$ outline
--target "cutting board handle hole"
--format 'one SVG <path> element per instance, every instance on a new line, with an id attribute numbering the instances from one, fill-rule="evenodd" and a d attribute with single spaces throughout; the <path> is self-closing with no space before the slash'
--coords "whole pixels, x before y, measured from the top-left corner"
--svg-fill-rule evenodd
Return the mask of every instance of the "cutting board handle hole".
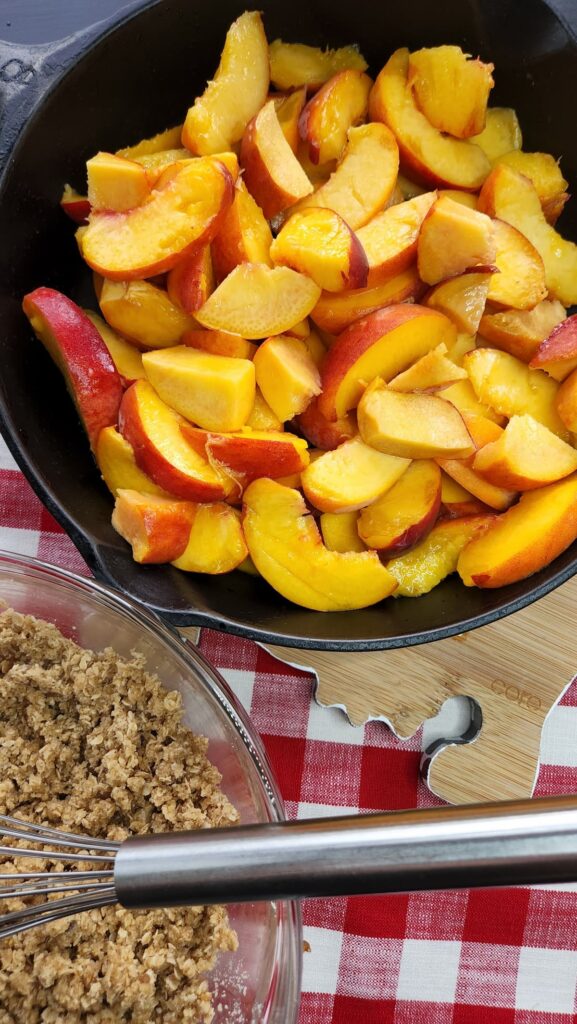
<path id="1" fill-rule="evenodd" d="M 430 766 L 434 758 L 447 746 L 469 744 L 477 739 L 481 731 L 483 723 L 483 715 L 481 706 L 475 698 L 459 695 L 447 699 L 436 716 L 423 724 L 423 755 L 421 763 L 421 774 L 427 781 Z"/>

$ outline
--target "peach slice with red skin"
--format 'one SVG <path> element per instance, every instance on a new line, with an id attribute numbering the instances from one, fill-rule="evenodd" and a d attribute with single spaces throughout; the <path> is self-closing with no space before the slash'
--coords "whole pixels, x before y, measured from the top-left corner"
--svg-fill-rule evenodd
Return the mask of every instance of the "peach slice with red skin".
<path id="1" fill-rule="evenodd" d="M 312 359 L 305 343 L 298 339 L 281 335 L 270 338 L 259 347 L 254 357 L 257 384 L 265 400 L 279 419 L 283 422 L 304 411 L 312 399 L 320 393 L 321 388 L 319 371 Z"/>
<path id="2" fill-rule="evenodd" d="M 187 314 L 192 315 L 204 304 L 214 289 L 215 283 L 210 246 L 204 246 L 196 253 L 182 260 L 168 273 L 166 282 L 167 292 L 172 303 L 184 310 Z"/>
<path id="3" fill-rule="evenodd" d="M 457 570 L 460 553 L 472 539 L 483 534 L 491 525 L 496 517 L 492 515 L 476 515 L 450 520 L 443 520 L 437 523 L 427 535 L 413 548 L 396 556 L 387 562 L 387 568 L 399 584 L 394 596 L 403 597 L 418 597 L 428 593 L 444 579 Z"/>
<path id="4" fill-rule="evenodd" d="M 303 109 L 299 121 L 299 133 L 301 138 L 308 146 L 308 154 L 314 164 L 322 164 L 334 159 L 339 159 L 346 144 L 348 129 L 364 121 L 368 108 L 368 99 L 372 81 L 369 76 L 358 70 L 348 69 L 338 73 L 325 83 Z"/>
<path id="5" fill-rule="evenodd" d="M 145 278 L 171 269 L 184 257 L 192 254 L 212 240 L 217 233 L 222 219 L 233 199 L 234 186 L 231 174 L 221 161 L 207 157 L 183 162 L 161 188 L 161 181 L 145 203 L 125 213 L 92 212 L 87 226 L 78 230 L 83 232 L 80 241 L 82 255 L 90 267 L 109 279 L 120 281 Z"/>
<path id="6" fill-rule="evenodd" d="M 441 501 L 441 470 L 433 460 L 416 460 L 410 464 L 398 481 L 381 497 L 359 514 L 358 533 L 368 547 L 379 550 L 381 557 L 394 555 L 414 545 L 432 528 L 438 517 Z"/>
<path id="7" fill-rule="evenodd" d="M 240 157 L 244 172 L 244 180 L 248 190 L 262 209 L 265 216 L 270 219 L 312 192 L 313 186 L 298 161 L 284 135 L 280 125 L 273 100 L 269 100 L 248 125 L 243 137 Z"/>
<path id="8" fill-rule="evenodd" d="M 409 51 L 403 48 L 394 53 L 379 74 L 372 89 L 369 100 L 369 116 L 372 121 L 381 121 L 388 125 L 397 139 L 403 167 L 413 179 L 433 187 L 456 188 L 471 191 L 479 189 L 490 170 L 490 164 L 482 149 L 470 141 L 450 138 L 438 131 L 418 108 L 412 90 L 408 85 Z"/>
<path id="9" fill-rule="evenodd" d="M 325 452 L 311 462 L 301 475 L 301 486 L 310 503 L 316 508 L 324 512 L 351 512 L 369 505 L 392 486 L 404 472 L 409 464 L 408 460 L 381 453 L 366 444 L 358 436 L 340 445 L 337 449 Z"/>
<path id="10" fill-rule="evenodd" d="M 486 445 L 478 451 L 473 464 L 473 469 L 495 485 L 519 491 L 532 490 L 556 481 L 577 471 L 577 451 L 529 415 L 516 415 L 511 418 L 499 439 Z"/>
<path id="11" fill-rule="evenodd" d="M 269 54 L 271 74 L 271 80 L 278 89 L 289 89 L 306 86 L 313 91 L 342 70 L 351 69 L 365 72 L 368 65 L 356 46 L 346 46 L 336 49 L 322 49 L 305 44 L 287 43 L 280 39 L 276 39 L 269 45 Z"/>
<path id="12" fill-rule="evenodd" d="M 331 552 L 324 546 L 314 518 L 309 514 L 304 499 L 298 490 L 287 488 L 271 480 L 261 478 L 250 485 L 244 494 L 243 528 L 250 554 L 257 569 L 267 582 L 284 597 L 296 604 L 318 611 L 342 611 L 373 605 L 389 596 L 397 584 L 380 561 L 376 552 Z"/>
<path id="13" fill-rule="evenodd" d="M 511 108 L 495 107 L 489 107 L 486 113 L 486 122 L 483 131 L 470 139 L 473 143 L 482 149 L 491 164 L 495 163 L 500 157 L 514 150 L 520 150 L 522 146 L 522 135 L 520 125 L 515 110 Z"/>
<path id="14" fill-rule="evenodd" d="M 484 214 L 464 206 L 445 196 L 440 196 L 431 207 L 424 219 L 418 239 L 417 259 L 419 274 L 422 280 L 431 285 L 463 273 L 468 270 L 479 267 L 485 268 L 494 265 L 496 250 L 491 219 Z"/>
<path id="15" fill-rule="evenodd" d="M 170 497 L 169 493 L 158 485 L 137 466 L 132 445 L 112 426 L 102 428 L 99 434 L 94 454 L 103 479 L 114 496 L 120 488 L 166 497 Z"/>
<path id="16" fill-rule="evenodd" d="M 556 400 L 556 406 L 558 414 L 565 425 L 572 433 L 577 433 L 577 370 L 574 370 L 559 387 Z"/>
<path id="17" fill-rule="evenodd" d="M 471 59 L 457 46 L 443 45 L 419 50 L 410 54 L 409 63 L 408 84 L 413 90 L 417 104 L 430 123 L 441 132 L 463 139 L 480 134 L 485 126 L 488 98 L 494 83 L 492 75 L 494 65 Z"/>
<path id="18" fill-rule="evenodd" d="M 372 287 L 390 279 L 393 274 L 398 274 L 412 265 L 416 260 L 418 236 L 423 220 L 438 196 L 434 191 L 418 195 L 408 200 L 389 207 L 378 214 L 357 232 L 358 239 L 365 252 L 368 263 L 368 286 Z"/>
<path id="19" fill-rule="evenodd" d="M 351 551 L 356 552 L 366 551 L 367 547 L 361 539 L 357 529 L 358 513 L 354 511 L 346 513 L 338 513 L 324 512 L 320 518 L 320 527 L 324 544 L 329 550 L 343 553 Z"/>
<path id="20" fill-rule="evenodd" d="M 217 474 L 211 466 L 188 445 L 179 428 L 184 420 L 162 400 L 147 381 L 137 381 L 124 393 L 119 412 L 119 431 L 132 447 L 137 466 L 160 487 L 178 497 L 193 501 L 217 501 L 226 497 L 234 487 L 233 482 Z"/>
<path id="21" fill-rule="evenodd" d="M 216 275 L 221 282 L 239 263 L 261 263 L 271 266 L 270 250 L 273 239 L 269 225 L 262 210 L 248 190 L 241 178 L 236 185 L 234 201 L 224 217 L 220 229 L 211 246 Z"/>
<path id="22" fill-rule="evenodd" d="M 447 346 L 442 343 L 414 363 L 406 370 L 399 374 L 390 381 L 388 386 L 393 390 L 403 392 L 434 392 L 447 387 L 459 380 L 467 379 L 466 371 L 451 361 L 447 356 Z"/>
<path id="23" fill-rule="evenodd" d="M 105 152 L 100 152 L 87 161 L 88 199 L 92 211 L 126 212 L 140 205 L 148 198 L 151 190 L 146 170 L 137 162 Z"/>
<path id="24" fill-rule="evenodd" d="M 120 489 L 117 493 L 112 518 L 112 527 L 131 545 L 134 560 L 142 564 L 166 563 L 178 558 L 186 548 L 195 514 L 195 507 L 192 503 L 128 489 Z"/>
<path id="25" fill-rule="evenodd" d="M 212 465 L 237 481 L 243 490 L 254 479 L 265 476 L 277 478 L 300 472 L 308 465 L 309 459 L 306 441 L 287 432 L 260 431 L 248 430 L 238 432 L 220 433 L 204 431 L 185 423 L 182 427 L 183 435 L 189 444 Z"/>
<path id="26" fill-rule="evenodd" d="M 268 45 L 260 13 L 256 11 L 247 11 L 234 21 L 228 30 L 218 69 L 201 96 L 197 98 L 187 113 L 182 132 L 182 144 L 195 154 L 208 155 L 224 150 L 228 150 L 241 139 L 248 123 L 265 103 L 269 86 L 269 62 Z"/>
<path id="27" fill-rule="evenodd" d="M 504 586 L 524 579 L 548 565 L 577 539 L 577 476 L 574 474 L 566 479 L 524 494 L 516 505 L 494 521 L 486 533 L 471 540 L 461 553 L 458 564 L 458 571 L 465 585 L 489 588 Z"/>
<path id="28" fill-rule="evenodd" d="M 337 293 L 322 292 L 310 315 L 318 328 L 333 335 L 338 335 L 356 321 L 387 306 L 397 305 L 411 299 L 418 300 L 425 288 L 418 275 L 416 267 L 411 267 L 374 286 Z"/>
<path id="29" fill-rule="evenodd" d="M 294 214 L 283 227 L 273 242 L 269 253 L 274 264 L 288 266 L 309 276 L 322 289 L 332 292 L 339 292 L 349 289 L 363 288 L 367 284 L 368 265 L 366 256 L 358 238 L 341 217 L 331 209 L 310 207 Z"/>
<path id="30" fill-rule="evenodd" d="M 306 102 L 306 85 L 293 91 L 283 94 L 269 94 L 269 99 L 274 100 L 277 116 L 283 133 L 292 151 L 296 154 L 300 144 L 299 127 L 299 121 L 300 115 Z"/>
<path id="31" fill-rule="evenodd" d="M 216 355 L 252 360 L 257 350 L 257 346 L 251 342 L 237 335 L 221 331 L 213 331 L 201 329 L 195 329 L 184 332 L 181 339 L 181 344 Z"/>
<path id="32" fill-rule="evenodd" d="M 491 511 L 489 507 L 474 496 L 442 470 L 441 475 L 441 517 L 452 519 L 468 516 L 487 513 Z"/>
<path id="33" fill-rule="evenodd" d="M 459 333 L 470 335 L 476 334 L 484 311 L 495 268 L 477 268 L 440 282 L 431 289 L 423 298 L 423 304 L 444 314 L 454 323 Z"/>
<path id="34" fill-rule="evenodd" d="M 79 193 L 68 184 L 65 184 L 61 198 L 60 203 L 62 209 L 72 221 L 79 225 L 86 224 L 91 210 L 90 203 L 87 196 Z"/>
<path id="35" fill-rule="evenodd" d="M 327 420 L 320 411 L 317 397 L 312 400 L 304 411 L 295 418 L 295 425 L 313 447 L 328 451 L 337 448 L 346 441 L 354 437 L 358 432 L 355 417 L 350 413 L 335 421 Z"/>
<path id="36" fill-rule="evenodd" d="M 131 344 L 118 334 L 97 314 L 90 310 L 84 310 L 85 314 L 97 329 L 108 350 L 121 379 L 123 386 L 127 387 L 136 380 L 145 377 L 141 353 L 137 347 Z"/>
<path id="37" fill-rule="evenodd" d="M 174 566 L 183 571 L 203 573 L 211 575 L 219 575 L 240 567 L 248 556 L 248 550 L 242 529 L 239 512 L 223 502 L 196 504 L 194 519 L 186 547 L 180 556 L 173 561 Z"/>
<path id="38" fill-rule="evenodd" d="M 367 384 L 378 377 L 390 380 L 440 343 L 451 344 L 457 335 L 454 326 L 441 314 L 417 305 L 397 304 L 377 311 L 353 324 L 339 336 L 327 354 L 321 372 L 322 394 L 319 400 L 319 409 L 328 420 L 336 420 L 356 406 Z"/>
<path id="39" fill-rule="evenodd" d="M 96 445 L 99 433 L 103 428 L 116 423 L 123 392 L 123 383 L 110 354 L 98 330 L 82 310 L 66 296 L 51 288 L 40 287 L 24 296 L 23 309 L 37 337 L 42 343 L 62 373 L 88 437 L 92 450 Z"/>
<path id="40" fill-rule="evenodd" d="M 465 458 L 474 451 L 473 443 L 460 413 L 452 404 L 435 395 L 395 392 L 388 387 L 382 379 L 376 378 L 368 387 L 360 400 L 357 412 L 360 435 L 367 444 L 386 454 L 410 459 L 445 458 Z"/>
<path id="41" fill-rule="evenodd" d="M 550 335 L 554 328 L 566 319 L 566 310 L 558 300 L 545 299 L 531 310 L 510 310 L 499 312 L 491 312 L 487 309 L 479 325 L 480 334 L 493 346 L 507 352 L 524 362 L 530 363 L 544 340 Z"/>
<path id="42" fill-rule="evenodd" d="M 551 377 L 560 382 L 569 376 L 577 367 L 577 314 L 574 314 L 555 326 L 549 335 L 541 343 L 529 365 L 533 368 L 545 370 Z"/>
<path id="43" fill-rule="evenodd" d="M 545 217 L 550 224 L 555 224 L 569 198 L 568 183 L 561 172 L 558 161 L 550 154 L 538 152 L 532 153 L 519 150 L 513 150 L 504 154 L 496 160 L 496 165 L 503 163 L 528 177 L 533 183 L 538 194 Z"/>
<path id="44" fill-rule="evenodd" d="M 567 436 L 567 431 L 557 412 L 555 404 L 558 390 L 558 384 L 542 371 L 531 369 L 510 354 L 489 348 L 478 348 L 464 356 L 464 364 L 478 399 L 506 417 L 527 413 L 565 440 Z"/>
<path id="45" fill-rule="evenodd" d="M 99 302 L 102 313 L 110 326 L 140 348 L 158 348 L 176 345 L 183 333 L 194 326 L 194 320 L 179 307 L 174 304 L 164 290 L 147 281 L 129 281 L 125 282 L 104 280 L 101 291 Z"/>
<path id="46" fill-rule="evenodd" d="M 278 432 L 284 430 L 283 422 L 278 418 L 265 400 L 257 385 L 255 392 L 255 398 L 252 410 L 245 425 L 256 431 L 273 431 Z"/>
<path id="47" fill-rule="evenodd" d="M 503 433 L 502 428 L 484 416 L 464 412 L 463 416 L 476 450 L 465 459 L 436 459 L 439 465 L 445 473 L 468 492 L 485 505 L 498 511 L 506 510 L 517 497 L 517 492 L 494 484 L 475 471 L 473 467 L 476 453 L 485 446 L 499 440 Z"/>
<path id="48" fill-rule="evenodd" d="M 498 272 L 489 282 L 488 300 L 497 306 L 521 309 L 532 309 L 548 296 L 545 280 L 545 270 L 542 258 L 530 241 L 513 226 L 499 219 L 493 219 L 493 233 L 496 246 L 496 254 L 495 261 Z"/>

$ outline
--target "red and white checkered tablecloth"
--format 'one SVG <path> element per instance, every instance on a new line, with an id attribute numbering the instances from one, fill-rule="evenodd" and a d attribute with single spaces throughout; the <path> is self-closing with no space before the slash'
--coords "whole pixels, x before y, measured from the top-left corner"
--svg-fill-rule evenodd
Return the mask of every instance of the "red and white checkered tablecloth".
<path id="1" fill-rule="evenodd" d="M 303 994 L 300 1024 L 573 1024 L 577 1024 L 577 885 L 308 901 L 304 905 L 305 937 L 311 948 L 304 956 Z M 290 817 L 305 817 L 346 812 L 407 808 L 437 803 L 419 780 L 420 736 L 401 744 L 381 722 L 353 729 L 338 709 L 322 709 L 311 701 L 311 677 L 278 662 L 250 641 L 204 630 L 201 649 L 224 674 L 258 727 L 273 762 Z M 37 500 L 0 440 L 0 548 L 34 556 L 84 574 L 88 570 L 70 540 Z M 573 684 L 547 721 L 542 742 L 538 795 L 577 791 L 577 684 Z"/>

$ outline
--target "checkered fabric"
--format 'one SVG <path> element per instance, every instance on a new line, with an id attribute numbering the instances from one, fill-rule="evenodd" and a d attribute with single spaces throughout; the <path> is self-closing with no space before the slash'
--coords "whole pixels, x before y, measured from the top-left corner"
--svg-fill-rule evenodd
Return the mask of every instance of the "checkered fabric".
<path id="1" fill-rule="evenodd" d="M 577 1021 L 577 886 L 565 886 L 306 901 L 303 908 L 306 941 L 300 1024 L 572 1024 Z M 290 818 L 434 805 L 436 801 L 419 780 L 420 735 L 400 744 L 381 722 L 353 729 L 339 710 L 321 708 L 311 702 L 311 676 L 280 663 L 251 642 L 206 630 L 201 637 L 202 650 L 226 677 L 260 731 L 277 775 Z M 0 548 L 34 556 L 84 574 L 88 569 L 65 534 L 39 503 L 0 440 Z M 577 688 L 574 684 L 547 720 L 542 742 L 538 795 L 577 791 Z"/>

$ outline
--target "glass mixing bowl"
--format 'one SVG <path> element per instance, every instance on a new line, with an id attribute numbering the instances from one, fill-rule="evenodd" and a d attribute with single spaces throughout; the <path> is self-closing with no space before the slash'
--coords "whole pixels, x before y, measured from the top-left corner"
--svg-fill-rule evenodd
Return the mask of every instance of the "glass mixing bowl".
<path id="1" fill-rule="evenodd" d="M 157 674 L 166 688 L 182 693 L 186 724 L 196 733 L 209 738 L 208 756 L 222 773 L 222 788 L 239 812 L 242 824 L 283 820 L 283 804 L 262 744 L 246 715 L 223 679 L 191 644 L 131 600 L 102 585 L 38 561 L 0 552 L 0 601 L 14 610 L 53 622 L 63 634 L 84 647 L 97 650 L 110 646 L 125 657 L 135 650 L 145 655 L 148 670 Z M 238 952 L 221 954 L 208 980 L 214 993 L 215 1024 L 294 1024 L 297 1018 L 300 988 L 302 933 L 298 905 L 285 901 L 274 903 L 251 903 L 229 906 L 230 921 L 240 939 Z"/>

